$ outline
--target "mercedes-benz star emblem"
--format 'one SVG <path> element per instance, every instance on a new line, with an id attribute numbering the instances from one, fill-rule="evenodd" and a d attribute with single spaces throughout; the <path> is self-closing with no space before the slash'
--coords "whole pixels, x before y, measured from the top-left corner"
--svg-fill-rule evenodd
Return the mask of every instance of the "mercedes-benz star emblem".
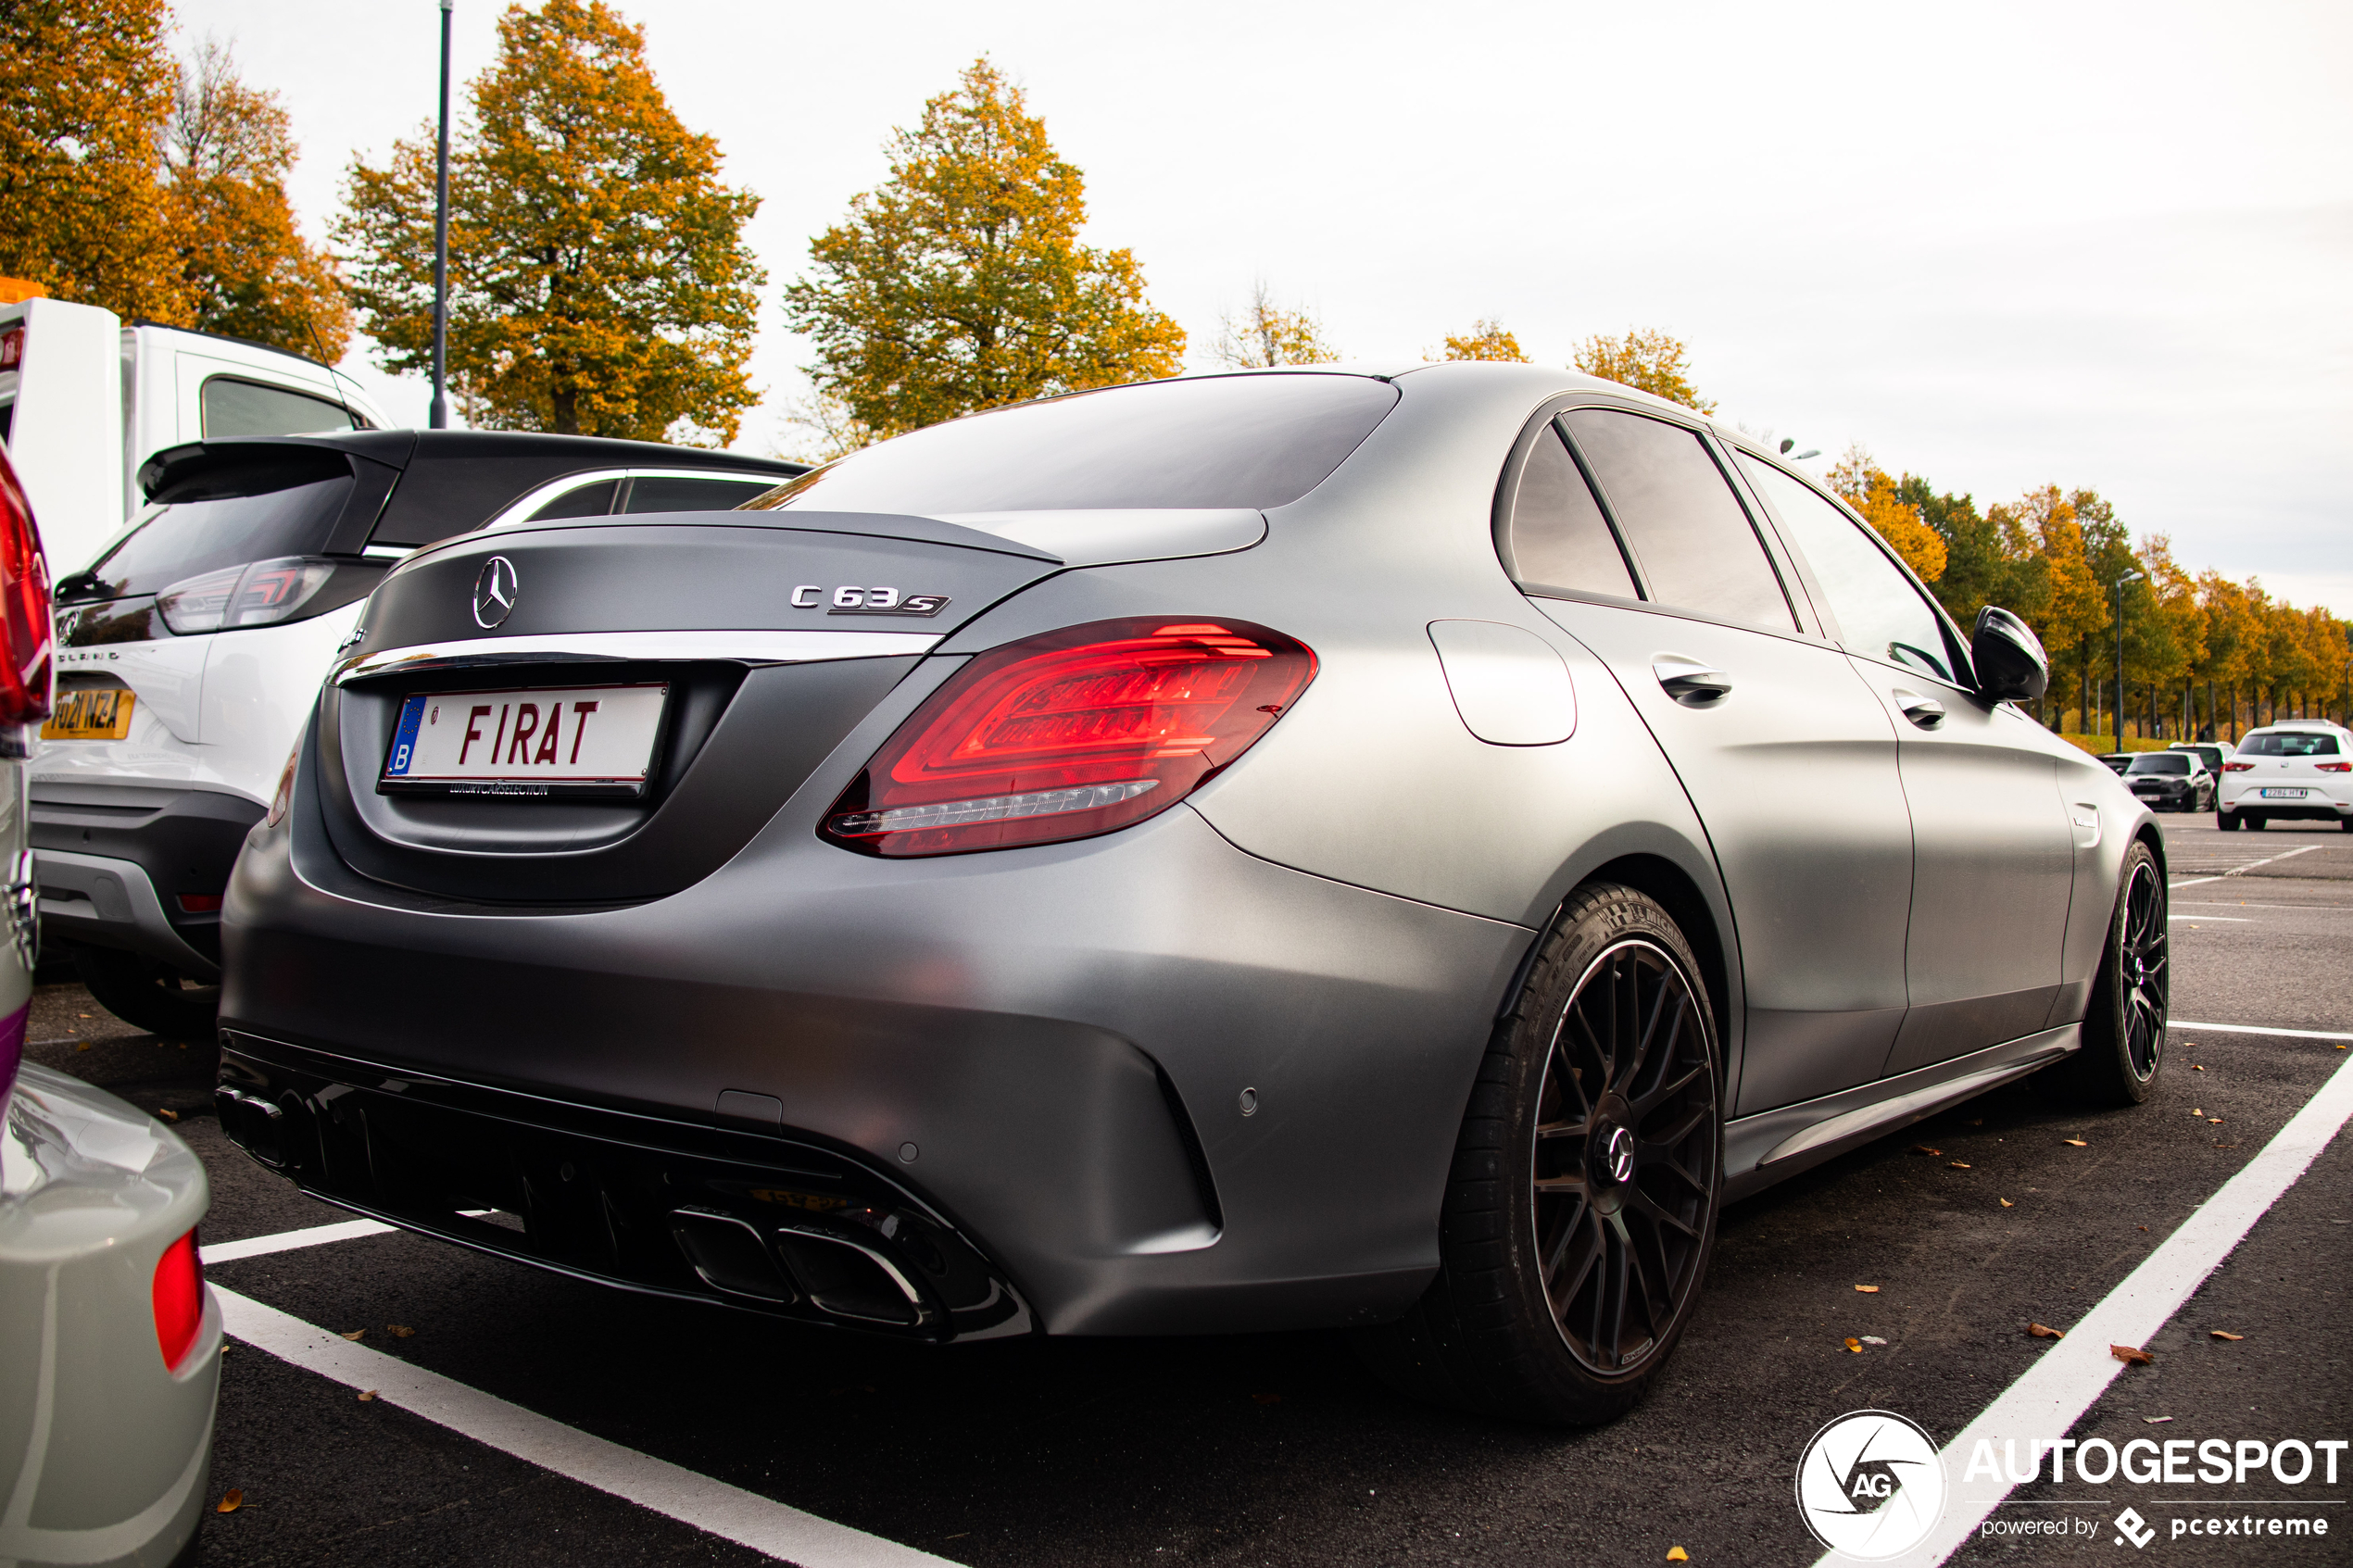
<path id="1" fill-rule="evenodd" d="M 1635 1141 L 1629 1131 L 1622 1125 L 1611 1131 L 1605 1148 L 1605 1158 L 1608 1173 L 1612 1180 L 1621 1184 L 1629 1180 L 1633 1173 L 1635 1162 Z"/>
<path id="2" fill-rule="evenodd" d="M 511 612 L 519 594 L 518 575 L 511 562 L 502 556 L 494 556 L 484 563 L 477 578 L 472 596 L 472 612 L 477 623 L 484 629 L 496 629 Z"/>

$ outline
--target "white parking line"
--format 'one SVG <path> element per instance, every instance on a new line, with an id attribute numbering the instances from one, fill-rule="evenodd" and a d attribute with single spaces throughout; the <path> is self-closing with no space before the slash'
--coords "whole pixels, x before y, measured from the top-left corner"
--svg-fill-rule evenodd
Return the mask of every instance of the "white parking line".
<path id="1" fill-rule="evenodd" d="M 1975 1537 L 1979 1525 L 2009 1494 L 2008 1481 L 1964 1480 L 1964 1468 L 1979 1439 L 2059 1437 L 2074 1425 L 2124 1366 L 2109 1353 L 2109 1345 L 2141 1346 L 2164 1326 L 2353 1116 L 2353 1059 L 2348 1059 L 2270 1142 L 2137 1267 L 1942 1450 L 1951 1488 L 1940 1523 L 1917 1548 L 1892 1562 L 1906 1568 L 1932 1568 Z M 1831 1568 L 1848 1561 L 1832 1552 L 1819 1559 L 1816 1568 Z"/>
<path id="2" fill-rule="evenodd" d="M 205 1267 L 282 1251 L 391 1233 L 396 1227 L 375 1221 L 362 1219 L 200 1247 L 200 1261 Z"/>
<path id="3" fill-rule="evenodd" d="M 349 1387 L 376 1390 L 378 1399 L 520 1459 L 738 1544 L 806 1568 L 954 1568 L 947 1560 L 832 1522 L 585 1433 L 383 1352 L 369 1349 L 262 1303 L 216 1286 L 225 1330 L 238 1340 Z"/>
<path id="4" fill-rule="evenodd" d="M 2169 1018 L 2167 1028 L 2336 1040 L 2353 1041 L 2353 1033 L 2328 1032 L 2283 1028 L 2196 1022 Z"/>

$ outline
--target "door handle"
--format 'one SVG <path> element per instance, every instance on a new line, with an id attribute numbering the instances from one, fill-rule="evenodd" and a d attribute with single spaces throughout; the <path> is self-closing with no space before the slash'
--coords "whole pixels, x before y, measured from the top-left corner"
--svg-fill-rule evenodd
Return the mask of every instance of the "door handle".
<path id="1" fill-rule="evenodd" d="M 1942 703 L 1933 698 L 1899 689 L 1893 694 L 1902 712 L 1915 725 L 1925 730 L 1933 730 L 1940 727 L 1945 716 L 1945 709 Z"/>
<path id="2" fill-rule="evenodd" d="M 1654 673 L 1664 690 L 1675 701 L 1688 707 L 1705 707 L 1719 701 L 1732 690 L 1731 678 L 1724 671 L 1704 666 L 1696 661 L 1675 656 L 1663 656 L 1654 661 Z"/>

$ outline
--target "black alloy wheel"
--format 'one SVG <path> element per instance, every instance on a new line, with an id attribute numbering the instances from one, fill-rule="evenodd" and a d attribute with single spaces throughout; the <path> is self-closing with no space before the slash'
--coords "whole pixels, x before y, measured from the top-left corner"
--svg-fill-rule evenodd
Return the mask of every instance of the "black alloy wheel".
<path id="1" fill-rule="evenodd" d="M 1355 1345 L 1369 1366 L 1392 1386 L 1417 1397 L 1485 1413 L 1552 1424 L 1588 1424 L 1613 1420 L 1640 1400 L 1690 1322 L 1714 1244 L 1721 1193 L 1722 1089 L 1712 1005 L 1691 946 L 1665 908 L 1631 887 L 1598 884 L 1573 894 L 1541 943 L 1516 1003 L 1498 1026 L 1471 1089 L 1440 1216 L 1439 1273 L 1401 1321 L 1359 1332 Z"/>
<path id="2" fill-rule="evenodd" d="M 2105 952 L 2082 1024 L 2081 1049 L 2042 1075 L 2070 1098 L 2093 1105 L 2127 1106 L 2145 1100 L 2161 1070 L 2170 1003 L 2171 974 L 2168 890 L 2162 871 L 2147 844 L 2137 840 L 2128 849 L 2122 865 L 2120 891 Z"/>
<path id="3" fill-rule="evenodd" d="M 1692 1295 L 1716 1203 L 1715 1073 L 1702 1015 L 1685 973 L 1665 948 L 1637 937 L 1619 943 L 1596 960 L 1560 1018 L 1540 1094 L 1530 1171 L 1537 1257 L 1553 1318 L 1572 1355 L 1594 1373 L 1616 1374 L 1639 1364 L 1661 1344 Z"/>

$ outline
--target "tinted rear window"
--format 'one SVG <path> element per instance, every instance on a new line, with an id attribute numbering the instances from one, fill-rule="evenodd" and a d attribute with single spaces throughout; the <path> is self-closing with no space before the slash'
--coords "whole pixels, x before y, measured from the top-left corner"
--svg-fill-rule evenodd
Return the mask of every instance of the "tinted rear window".
<path id="1" fill-rule="evenodd" d="M 2237 748 L 2239 755 L 2290 757 L 2334 756 L 2340 754 L 2337 739 L 2333 735 L 2322 734 L 2284 732 L 2249 735 Z"/>
<path id="2" fill-rule="evenodd" d="M 641 475 L 633 480 L 624 510 L 630 514 L 732 509 L 773 488 L 772 480 L 698 479 L 673 476 Z"/>
<path id="3" fill-rule="evenodd" d="M 359 423 L 344 407 L 324 399 L 283 389 L 217 375 L 204 382 L 201 399 L 203 431 L 207 438 L 302 433 L 352 429 Z"/>
<path id="4" fill-rule="evenodd" d="M 2133 758 L 2126 771 L 2133 775 L 2186 775 L 2190 771 L 2190 759 L 2185 756 L 2175 754 L 2143 754 Z"/>
<path id="5" fill-rule="evenodd" d="M 72 599 L 114 598 L 155 593 L 191 576 L 271 558 L 321 553 L 325 547 L 356 482 L 348 472 L 337 477 L 313 478 L 252 494 L 165 502 L 147 507 L 133 529 L 90 569 L 96 587 L 69 582 L 60 596 Z"/>
<path id="6" fill-rule="evenodd" d="M 1395 405 L 1399 394 L 1386 383 L 1347 374 L 1302 373 L 1220 377 L 1147 383 L 1079 394 L 975 415 L 912 433 L 855 453 L 772 491 L 755 506 L 915 514 L 1092 508 L 1270 508 L 1296 500 L 1325 480 Z"/>

